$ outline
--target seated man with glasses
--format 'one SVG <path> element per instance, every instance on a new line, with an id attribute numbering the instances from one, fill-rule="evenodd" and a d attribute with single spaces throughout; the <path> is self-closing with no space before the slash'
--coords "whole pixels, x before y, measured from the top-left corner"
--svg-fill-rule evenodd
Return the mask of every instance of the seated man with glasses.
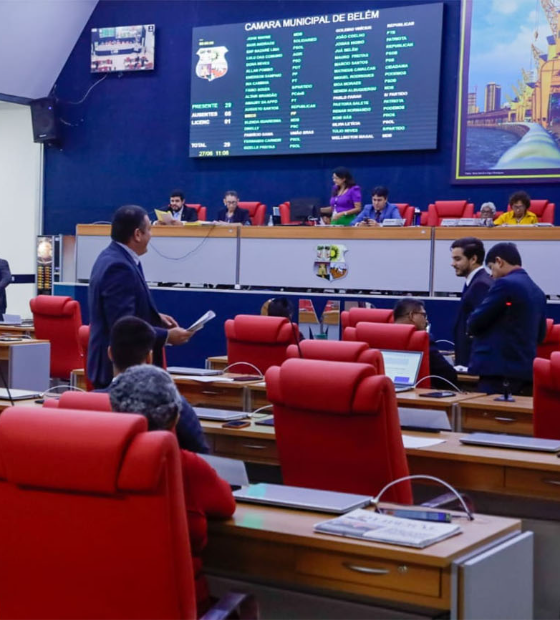
<path id="1" fill-rule="evenodd" d="M 412 297 L 405 297 L 397 301 L 393 309 L 394 319 L 394 324 L 405 324 L 414 325 L 417 330 L 426 331 L 429 325 L 424 304 L 422 301 Z M 433 387 L 440 389 L 448 389 L 452 387 L 447 381 L 451 382 L 453 385 L 457 385 L 457 374 L 452 365 L 448 363 L 439 350 L 431 333 L 430 335 L 429 358 L 430 370 L 430 374 L 440 378 L 433 378 L 430 380 Z"/>

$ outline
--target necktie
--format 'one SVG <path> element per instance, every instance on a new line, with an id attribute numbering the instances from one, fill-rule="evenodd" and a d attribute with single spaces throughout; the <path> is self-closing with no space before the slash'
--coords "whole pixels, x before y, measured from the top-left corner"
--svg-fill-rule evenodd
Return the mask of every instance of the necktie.
<path id="1" fill-rule="evenodd" d="M 467 283 L 465 283 L 463 288 L 462 291 L 462 296 L 464 295 L 468 287 Z"/>
<path id="2" fill-rule="evenodd" d="M 144 273 L 143 270 L 142 263 L 140 262 L 139 261 L 137 265 L 143 279 L 145 279 Z"/>
<path id="3" fill-rule="evenodd" d="M 379 223 L 380 221 L 381 213 L 380 211 L 376 211 L 375 214 L 375 221 Z"/>

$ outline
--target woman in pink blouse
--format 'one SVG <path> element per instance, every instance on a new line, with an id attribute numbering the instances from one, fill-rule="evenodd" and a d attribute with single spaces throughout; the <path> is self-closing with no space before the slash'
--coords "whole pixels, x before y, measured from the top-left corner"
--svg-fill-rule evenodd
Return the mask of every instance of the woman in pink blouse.
<path id="1" fill-rule="evenodd" d="M 349 170 L 340 166 L 334 170 L 332 178 L 334 184 L 333 187 L 330 202 L 330 207 L 321 208 L 321 213 L 331 214 L 331 224 L 345 226 L 349 225 L 356 216 L 361 211 L 362 205 L 361 189 L 355 182 Z"/>

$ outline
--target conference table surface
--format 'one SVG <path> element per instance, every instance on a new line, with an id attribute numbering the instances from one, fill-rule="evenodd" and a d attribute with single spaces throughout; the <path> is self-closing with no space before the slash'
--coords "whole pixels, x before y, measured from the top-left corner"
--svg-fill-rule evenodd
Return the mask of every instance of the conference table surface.
<path id="1" fill-rule="evenodd" d="M 560 458 L 555 454 L 539 452 L 466 445 L 459 441 L 468 434 L 451 432 L 431 433 L 404 431 L 402 435 L 444 441 L 435 445 L 416 448 L 405 448 L 411 474 L 422 474 L 436 476 L 465 491 L 478 491 L 507 496 L 532 497 L 560 502 Z M 260 464 L 279 465 L 279 460 L 274 427 L 255 424 L 253 419 L 249 427 L 239 429 L 223 428 L 220 422 L 201 420 L 201 425 L 214 454 Z"/>
<path id="2" fill-rule="evenodd" d="M 15 338 L 8 340 L 0 340 L 0 360 L 9 360 L 9 349 L 14 346 L 20 346 L 34 344 L 47 344 L 51 343 L 47 340 L 38 340 L 30 338 L 20 338 L 17 335 L 9 336 L 9 338 Z"/>
<path id="3" fill-rule="evenodd" d="M 209 521 L 209 541 L 204 553 L 204 565 L 208 572 L 229 575 L 236 579 L 270 581 L 277 585 L 298 588 L 318 588 L 339 597 L 349 594 L 399 605 L 408 604 L 433 609 L 450 609 L 452 605 L 452 561 L 520 531 L 520 520 L 476 514 L 474 522 L 461 517 L 456 521 L 462 528 L 462 533 L 423 549 L 411 548 L 314 533 L 313 525 L 332 517 L 319 513 L 238 503 L 234 516 L 226 522 Z"/>

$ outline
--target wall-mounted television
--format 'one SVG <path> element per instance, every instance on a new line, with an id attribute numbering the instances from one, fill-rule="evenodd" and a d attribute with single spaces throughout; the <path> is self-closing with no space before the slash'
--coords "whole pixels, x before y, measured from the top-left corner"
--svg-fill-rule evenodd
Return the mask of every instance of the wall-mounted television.
<path id="1" fill-rule="evenodd" d="M 95 73 L 154 70 L 155 24 L 148 25 L 123 26 L 117 27 L 93 28 L 91 32 L 91 72 Z"/>

